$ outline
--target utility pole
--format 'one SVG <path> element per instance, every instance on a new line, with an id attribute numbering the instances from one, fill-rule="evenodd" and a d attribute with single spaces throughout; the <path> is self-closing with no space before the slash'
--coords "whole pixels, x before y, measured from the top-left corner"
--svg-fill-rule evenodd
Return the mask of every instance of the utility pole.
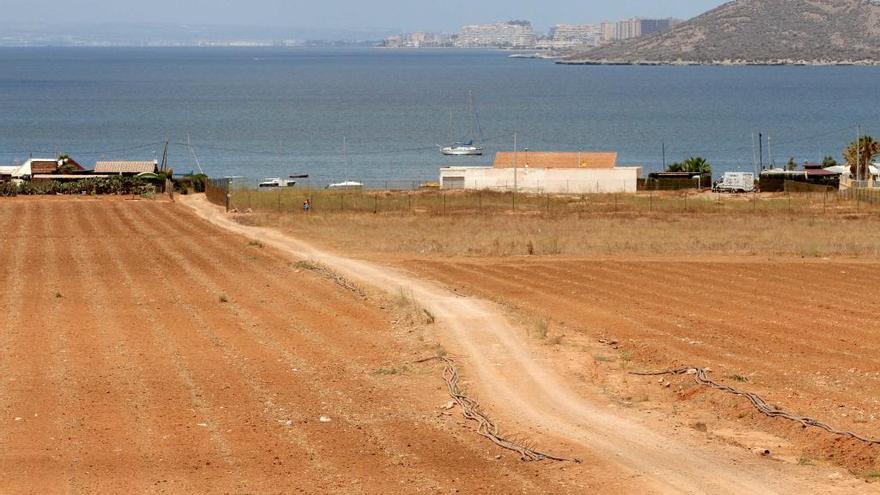
<path id="1" fill-rule="evenodd" d="M 768 143 L 768 160 L 771 167 L 772 168 L 775 164 L 772 153 L 771 136 L 768 135 L 767 141 Z"/>
<path id="2" fill-rule="evenodd" d="M 225 207 L 226 213 L 228 213 L 230 208 L 230 202 L 231 190 L 232 178 L 227 178 L 226 180 L 225 201 Z"/>
<path id="3" fill-rule="evenodd" d="M 666 141 L 662 142 L 662 168 L 661 172 L 665 171 L 666 169 L 666 155 L 665 142 Z"/>
<path id="4" fill-rule="evenodd" d="M 166 168 L 167 164 L 168 154 L 169 141 L 166 139 L 164 147 L 162 162 L 161 166 L 160 171 L 164 172 Z"/>

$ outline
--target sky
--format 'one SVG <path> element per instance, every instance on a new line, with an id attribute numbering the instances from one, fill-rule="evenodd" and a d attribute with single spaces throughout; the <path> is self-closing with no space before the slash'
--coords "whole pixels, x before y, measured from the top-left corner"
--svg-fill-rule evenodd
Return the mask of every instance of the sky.
<path id="1" fill-rule="evenodd" d="M 330 29 L 358 29 L 365 28 L 410 31 L 417 30 L 440 31 L 456 31 L 461 25 L 516 19 L 531 20 L 536 27 L 543 29 L 559 23 L 589 23 L 633 17 L 671 17 L 688 18 L 721 4 L 723 0 L 507 0 L 292 0 L 0 0 L 3 21 L 43 22 L 55 24 L 78 23 L 154 23 L 267 26 Z"/>

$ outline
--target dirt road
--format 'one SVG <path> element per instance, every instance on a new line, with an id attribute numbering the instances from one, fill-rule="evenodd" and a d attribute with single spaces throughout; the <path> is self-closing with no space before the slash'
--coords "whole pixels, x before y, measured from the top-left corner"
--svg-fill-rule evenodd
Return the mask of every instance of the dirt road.
<path id="1" fill-rule="evenodd" d="M 353 279 L 394 293 L 405 290 L 437 316 L 444 330 L 438 337 L 446 347 L 461 357 L 461 363 L 472 381 L 468 386 L 485 402 L 490 413 L 510 427 L 523 432 L 546 448 L 571 450 L 577 454 L 584 452 L 589 460 L 609 464 L 621 477 L 641 486 L 639 490 L 650 493 L 793 493 L 844 493 L 877 492 L 860 481 L 819 469 L 805 470 L 798 467 L 768 462 L 739 449 L 702 444 L 685 434 L 675 435 L 654 431 L 638 420 L 630 418 L 619 409 L 596 402 L 578 393 L 530 348 L 529 344 L 496 306 L 479 298 L 462 296 L 422 278 L 382 266 L 329 253 L 270 229 L 240 225 L 201 198 L 188 198 L 186 203 L 215 225 L 260 241 L 294 256 L 319 261 Z"/>
<path id="2" fill-rule="evenodd" d="M 616 483 L 592 467 L 525 464 L 475 439 L 456 414 L 438 408 L 448 401 L 436 367 L 407 365 L 427 351 L 374 300 L 368 301 L 311 272 L 300 270 L 283 255 L 203 222 L 180 204 L 115 199 L 15 198 L 0 202 L 0 493 L 453 493 L 584 493 Z"/>

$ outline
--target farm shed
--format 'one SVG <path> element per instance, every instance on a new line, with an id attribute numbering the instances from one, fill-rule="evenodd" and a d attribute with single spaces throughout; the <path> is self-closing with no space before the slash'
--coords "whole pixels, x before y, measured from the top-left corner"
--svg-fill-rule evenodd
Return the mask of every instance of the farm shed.
<path id="1" fill-rule="evenodd" d="M 617 153 L 611 152 L 498 152 L 493 167 L 477 166 L 445 167 L 440 170 L 441 188 L 449 189 L 492 190 L 515 190 L 523 192 L 573 194 L 635 192 L 641 171 L 641 166 L 617 166 Z"/>

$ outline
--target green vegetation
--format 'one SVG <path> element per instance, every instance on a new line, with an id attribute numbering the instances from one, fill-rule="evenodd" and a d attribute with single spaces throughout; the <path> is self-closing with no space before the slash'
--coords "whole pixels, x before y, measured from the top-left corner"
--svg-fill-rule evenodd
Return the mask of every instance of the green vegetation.
<path id="1" fill-rule="evenodd" d="M 190 192 L 201 193 L 206 191 L 206 185 L 209 179 L 207 175 L 203 174 L 189 174 L 174 179 L 174 187 L 175 191 L 184 194 L 186 194 Z"/>
<path id="2" fill-rule="evenodd" d="M 389 376 L 393 376 L 406 374 L 411 370 L 406 366 L 395 368 L 384 368 L 384 367 L 374 370 L 372 374 L 376 375 Z"/>
<path id="3" fill-rule="evenodd" d="M 712 174 L 712 166 L 704 157 L 691 157 L 683 162 L 676 162 L 668 165 L 667 170 L 669 172 L 685 172 L 699 174 Z"/>
<path id="4" fill-rule="evenodd" d="M 823 168 L 833 167 L 838 165 L 838 164 L 837 160 L 833 157 L 831 156 L 827 156 L 823 158 L 822 164 Z"/>
<path id="5" fill-rule="evenodd" d="M 321 268 L 315 263 L 308 261 L 299 261 L 293 264 L 294 269 L 313 271 L 317 271 Z"/>
<path id="6" fill-rule="evenodd" d="M 156 186 L 140 179 L 128 177 L 115 176 L 107 178 L 85 178 L 76 182 L 42 181 L 37 182 L 27 181 L 17 185 L 11 182 L 0 184 L 0 196 L 33 195 L 103 195 L 107 194 L 132 195 L 141 195 L 155 193 Z"/>

